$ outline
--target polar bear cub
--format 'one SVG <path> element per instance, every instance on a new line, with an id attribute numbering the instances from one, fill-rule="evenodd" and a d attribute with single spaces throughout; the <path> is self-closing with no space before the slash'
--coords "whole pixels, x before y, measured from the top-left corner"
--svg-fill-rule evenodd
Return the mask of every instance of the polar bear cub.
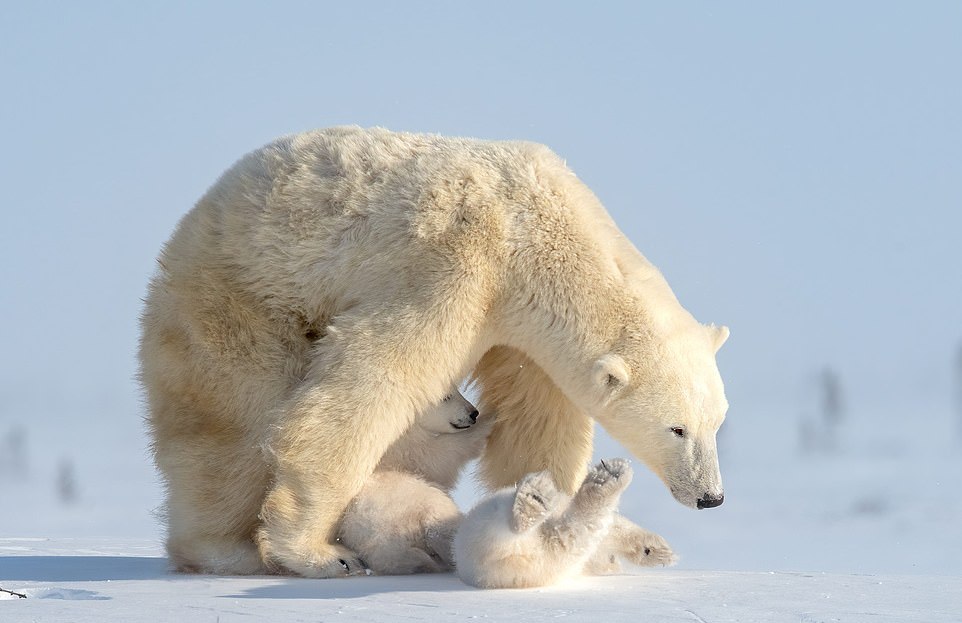
<path id="1" fill-rule="evenodd" d="M 404 574 L 451 571 L 453 565 L 451 542 L 463 515 L 448 494 L 466 463 L 480 455 L 491 427 L 490 417 L 478 420 L 478 410 L 458 392 L 454 391 L 438 405 L 424 412 L 404 435 L 390 447 L 373 473 L 345 511 L 338 530 L 338 541 L 357 553 L 371 571 L 378 574 Z M 360 573 L 361 569 L 348 569 L 348 573 Z"/>
<path id="2" fill-rule="evenodd" d="M 457 574 L 465 583 L 483 588 L 514 588 L 543 586 L 584 571 L 595 573 L 618 570 L 617 559 L 622 556 L 640 565 L 670 564 L 675 560 L 671 550 L 661 537 L 640 528 L 616 514 L 618 499 L 632 479 L 632 470 L 625 459 L 611 459 L 600 463 L 590 470 L 578 491 L 571 497 L 559 492 L 548 471 L 529 474 L 514 488 L 506 488 L 489 496 L 467 514 L 453 540 Z"/>

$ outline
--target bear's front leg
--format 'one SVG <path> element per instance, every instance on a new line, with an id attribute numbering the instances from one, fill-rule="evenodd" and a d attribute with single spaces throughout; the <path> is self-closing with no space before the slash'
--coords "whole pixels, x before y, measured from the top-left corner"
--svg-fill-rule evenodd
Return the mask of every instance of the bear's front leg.
<path id="1" fill-rule="evenodd" d="M 315 387 L 302 390 L 279 420 L 279 427 L 270 447 L 274 470 L 274 482 L 263 503 L 258 540 L 261 555 L 269 566 L 310 577 L 326 578 L 365 573 L 364 565 L 356 554 L 336 542 L 336 529 L 344 510 L 370 476 L 385 451 L 408 427 L 414 416 L 414 407 L 391 395 L 391 384 L 358 386 L 354 380 L 343 384 L 340 373 L 333 373 Z"/>
<path id="2" fill-rule="evenodd" d="M 592 454 L 594 422 L 572 403 L 544 371 L 528 357 L 514 348 L 499 346 L 488 350 L 472 375 L 480 390 L 479 410 L 497 420 L 485 446 L 480 465 L 482 478 L 489 489 L 494 490 L 510 486 L 534 471 L 548 470 L 559 490 L 573 495 L 583 481 Z"/>
<path id="3" fill-rule="evenodd" d="M 325 512 L 305 520 L 309 505 L 298 499 L 297 492 L 290 486 L 278 483 L 268 493 L 261 511 L 262 525 L 258 532 L 258 545 L 261 556 L 268 568 L 275 572 L 290 572 L 307 577 L 332 578 L 365 573 L 365 565 L 355 552 L 330 541 L 329 531 L 323 526 L 329 518 Z M 335 504 L 340 495 L 328 488 L 328 498 Z"/>
<path id="4" fill-rule="evenodd" d="M 473 340 L 460 325 L 451 326 L 445 320 L 464 321 L 460 314 L 442 313 L 432 307 L 419 313 L 416 304 L 399 304 L 398 308 L 376 304 L 375 309 L 355 308 L 352 313 L 339 315 L 319 345 L 305 380 L 286 405 L 274 414 L 275 432 L 268 445 L 274 481 L 262 505 L 258 544 L 265 563 L 309 577 L 337 577 L 364 572 L 363 565 L 356 554 L 336 542 L 337 526 L 347 506 L 365 484 L 389 446 L 409 428 L 418 412 L 439 401 L 465 367 Z"/>

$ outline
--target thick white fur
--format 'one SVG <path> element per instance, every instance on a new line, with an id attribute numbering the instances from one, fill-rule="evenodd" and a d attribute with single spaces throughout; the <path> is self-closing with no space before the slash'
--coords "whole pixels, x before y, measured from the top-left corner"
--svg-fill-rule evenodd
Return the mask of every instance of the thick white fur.
<path id="1" fill-rule="evenodd" d="M 491 420 L 483 417 L 479 420 L 475 407 L 456 391 L 437 406 L 422 414 L 408 432 L 393 444 L 375 471 L 346 510 L 338 530 L 338 541 L 356 553 L 371 571 L 378 574 L 402 574 L 449 571 L 453 568 L 451 542 L 463 515 L 448 494 L 466 463 L 480 455 L 491 426 Z"/>
<path id="2" fill-rule="evenodd" d="M 549 472 L 545 471 L 526 475 L 516 487 L 506 488 L 487 497 L 468 513 L 453 540 L 457 574 L 465 583 L 484 588 L 515 588 L 543 586 L 582 572 L 595 573 L 617 571 L 622 558 L 644 565 L 672 564 L 675 556 L 662 538 L 639 528 L 616 514 L 617 501 L 633 475 L 626 460 L 612 459 L 601 463 L 590 470 L 573 497 L 558 490 Z"/>
<path id="3" fill-rule="evenodd" d="M 684 505 L 722 493 L 714 440 L 727 406 L 713 354 L 728 331 L 700 325 L 680 306 L 662 276 L 620 232 L 595 197 L 549 149 L 532 143 L 485 141 L 352 128 L 335 128 L 282 138 L 247 155 L 227 171 L 183 219 L 163 251 L 146 299 L 140 357 L 155 459 L 167 485 L 168 552 L 181 567 L 229 573 L 251 572 L 266 564 L 316 578 L 336 576 L 358 563 L 355 553 L 335 542 L 338 520 L 390 447 L 425 409 L 440 400 L 451 386 L 471 372 L 481 392 L 480 410 L 498 419 L 482 460 L 486 482 L 495 487 L 513 483 L 529 472 L 547 468 L 565 491 L 572 492 L 584 476 L 593 417 L 654 470 Z"/>
<path id="4" fill-rule="evenodd" d="M 401 438 L 392 444 L 378 464 L 377 471 L 399 471 L 413 474 L 448 492 L 453 488 L 466 464 L 480 455 L 493 425 L 493 418 L 479 416 L 478 410 L 456 390 L 452 390 L 443 401 L 419 415 L 416 421 Z"/>

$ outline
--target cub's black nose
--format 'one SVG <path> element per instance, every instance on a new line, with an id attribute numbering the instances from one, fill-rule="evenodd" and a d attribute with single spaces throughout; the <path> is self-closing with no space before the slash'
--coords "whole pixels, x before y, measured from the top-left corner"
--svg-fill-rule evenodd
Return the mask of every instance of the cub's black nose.
<path id="1" fill-rule="evenodd" d="M 479 411 L 476 409 L 469 414 L 469 418 L 470 418 L 473 424 L 477 421 L 479 415 Z"/>
<path id="2" fill-rule="evenodd" d="M 697 500 L 697 509 L 713 508 L 721 505 L 725 499 L 723 494 L 716 495 L 718 496 L 708 494 Z"/>

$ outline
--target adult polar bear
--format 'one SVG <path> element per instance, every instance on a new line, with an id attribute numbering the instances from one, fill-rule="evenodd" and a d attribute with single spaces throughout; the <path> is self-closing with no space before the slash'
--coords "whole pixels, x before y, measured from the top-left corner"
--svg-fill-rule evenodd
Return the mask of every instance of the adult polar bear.
<path id="1" fill-rule="evenodd" d="M 572 493 L 586 475 L 594 418 L 662 478 L 678 501 L 692 507 L 716 506 L 723 499 L 714 437 L 728 407 L 714 357 L 728 330 L 700 325 L 680 306 L 661 274 L 626 239 L 588 188 L 547 147 L 523 142 L 496 142 L 338 127 L 282 138 L 245 156 L 222 176 L 182 221 L 164 249 L 146 300 L 140 356 L 155 457 L 167 485 L 168 552 L 187 567 L 195 551 L 249 569 L 252 556 L 305 576 L 329 577 L 357 571 L 361 561 L 333 540 L 339 517 L 384 453 L 422 411 L 441 400 L 452 384 L 472 374 L 480 389 L 481 411 L 498 419 L 481 462 L 488 486 L 504 487 L 529 472 L 548 469 L 560 488 Z"/>

